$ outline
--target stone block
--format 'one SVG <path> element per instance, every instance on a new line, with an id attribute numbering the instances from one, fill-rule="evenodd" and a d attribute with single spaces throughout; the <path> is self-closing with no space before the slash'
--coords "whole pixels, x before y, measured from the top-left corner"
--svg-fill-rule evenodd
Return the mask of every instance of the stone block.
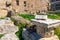
<path id="1" fill-rule="evenodd" d="M 55 30 L 53 29 L 56 28 L 59 24 L 60 26 L 60 20 L 54 20 L 50 19 L 44 20 L 40 20 L 32 19 L 31 23 L 32 22 L 35 26 L 36 24 L 36 30 L 37 34 L 38 34 L 42 37 L 50 37 L 54 35 L 54 32 L 51 32 Z"/>
<path id="2" fill-rule="evenodd" d="M 36 14 L 35 19 L 38 19 L 39 21 L 39 19 L 43 20 L 47 20 L 47 15 L 37 15 Z"/>

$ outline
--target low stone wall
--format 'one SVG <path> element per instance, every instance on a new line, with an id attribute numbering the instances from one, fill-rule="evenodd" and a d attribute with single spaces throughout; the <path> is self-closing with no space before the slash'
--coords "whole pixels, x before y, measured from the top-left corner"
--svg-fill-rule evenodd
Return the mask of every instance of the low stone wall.
<path id="1" fill-rule="evenodd" d="M 4 10 L 0 9 L 0 18 L 3 18 L 7 16 L 7 10 Z"/>

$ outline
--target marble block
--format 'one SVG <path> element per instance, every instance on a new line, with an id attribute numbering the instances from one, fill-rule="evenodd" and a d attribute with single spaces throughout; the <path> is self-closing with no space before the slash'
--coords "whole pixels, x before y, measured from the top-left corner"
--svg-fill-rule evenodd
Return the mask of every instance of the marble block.
<path id="1" fill-rule="evenodd" d="M 42 20 L 40 19 L 45 20 L 47 19 L 47 15 L 36 15 L 35 18 L 36 19 L 40 20 L 38 19 Z"/>
<path id="2" fill-rule="evenodd" d="M 32 19 L 31 22 L 34 22 L 34 24 L 37 24 L 38 23 L 38 24 L 41 24 L 44 25 L 43 27 L 46 25 L 47 28 L 50 28 L 50 27 L 57 27 L 57 25 L 59 25 L 60 24 L 60 20 L 55 20 L 55 19 L 47 19 L 47 20 L 36 20 L 36 19 Z M 44 24 L 45 24 L 45 25 Z"/>
<path id="3" fill-rule="evenodd" d="M 48 20 L 40 20 L 32 19 L 31 21 L 35 26 L 36 24 L 36 33 L 40 35 L 42 37 L 50 37 L 54 35 L 54 31 L 56 27 L 60 25 L 60 20 L 46 19 Z"/>

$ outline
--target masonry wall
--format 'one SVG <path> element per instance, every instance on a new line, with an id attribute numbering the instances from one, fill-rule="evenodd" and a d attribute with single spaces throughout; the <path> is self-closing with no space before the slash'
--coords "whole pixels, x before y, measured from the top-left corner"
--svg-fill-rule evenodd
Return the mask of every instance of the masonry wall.
<path id="1" fill-rule="evenodd" d="M 48 0 L 0 0 L 0 10 L 2 8 L 2 10 L 5 10 L 5 9 L 8 10 L 8 9 L 15 10 L 16 13 L 30 13 L 30 14 L 36 14 L 36 13 L 40 13 L 41 11 L 48 11 L 48 7 L 50 6 L 48 5 Z M 8 3 L 9 6 L 6 6 L 6 2 Z M 7 9 L 7 8 L 9 8 Z M 9 4 L 10 4 L 10 5 Z"/>

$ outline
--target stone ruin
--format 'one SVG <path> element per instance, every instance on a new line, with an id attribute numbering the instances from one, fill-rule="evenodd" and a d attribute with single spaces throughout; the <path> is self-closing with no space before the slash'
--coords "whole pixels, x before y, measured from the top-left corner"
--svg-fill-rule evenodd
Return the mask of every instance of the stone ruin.
<path id="1" fill-rule="evenodd" d="M 54 34 L 54 31 L 56 27 L 60 25 L 60 20 L 50 19 L 48 19 L 46 14 L 39 14 L 41 15 L 36 15 L 35 19 L 32 19 L 31 21 L 34 25 L 28 28 L 28 27 L 23 29 L 22 36 L 24 39 L 25 40 L 59 40 L 59 37 L 58 39 L 57 35 Z"/>
<path id="2" fill-rule="evenodd" d="M 19 40 L 15 33 L 18 31 L 18 27 L 14 25 L 14 23 L 9 19 L 11 18 L 6 18 L 2 20 L 0 20 L 0 35 L 4 35 L 0 38 L 0 40 Z"/>

